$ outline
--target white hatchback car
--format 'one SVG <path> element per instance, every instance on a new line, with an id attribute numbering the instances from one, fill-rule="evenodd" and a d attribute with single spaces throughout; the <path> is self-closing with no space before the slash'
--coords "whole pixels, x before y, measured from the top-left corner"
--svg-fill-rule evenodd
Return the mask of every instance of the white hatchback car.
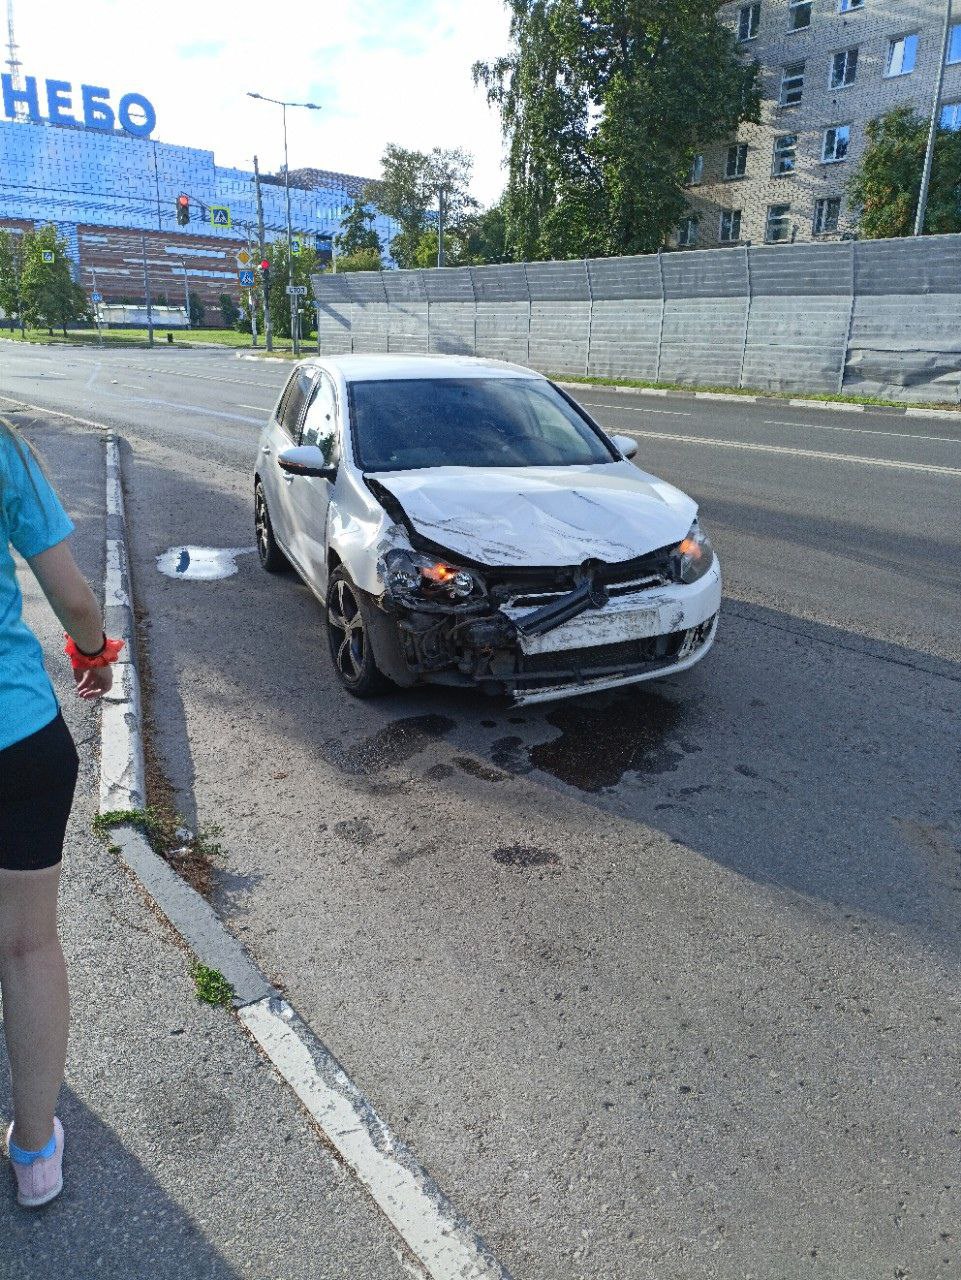
<path id="1" fill-rule="evenodd" d="M 306 360 L 296 366 L 261 437 L 254 478 L 257 545 L 262 566 L 273 573 L 290 562 L 324 606 L 331 656 L 339 681 L 357 696 L 425 681 L 479 687 L 526 704 L 633 683 L 686 669 L 704 657 L 714 640 L 721 597 L 720 569 L 691 498 L 628 462 L 638 447 L 629 437 L 609 436 L 572 399 L 542 375 L 514 365 L 454 356 L 350 355 Z"/>

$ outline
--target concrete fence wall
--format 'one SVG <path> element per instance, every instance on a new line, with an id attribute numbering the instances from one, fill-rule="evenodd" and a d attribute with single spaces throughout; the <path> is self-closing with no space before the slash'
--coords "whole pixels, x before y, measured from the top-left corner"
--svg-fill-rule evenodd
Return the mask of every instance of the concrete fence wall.
<path id="1" fill-rule="evenodd" d="M 961 235 L 908 239 L 749 247 L 632 257 L 431 270 L 353 273 L 312 277 L 318 316 L 318 351 L 327 354 L 350 352 L 458 353 L 508 360 L 551 373 L 644 379 L 653 382 L 729 386 L 800 392 L 840 392 L 936 402 L 961 402 Z"/>

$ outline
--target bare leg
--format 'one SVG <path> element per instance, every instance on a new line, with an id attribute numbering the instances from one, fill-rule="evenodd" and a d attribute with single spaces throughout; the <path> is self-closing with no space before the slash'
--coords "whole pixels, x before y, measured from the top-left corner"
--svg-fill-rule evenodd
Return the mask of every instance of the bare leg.
<path id="1" fill-rule="evenodd" d="M 0 870 L 0 986 L 2 990 L 4 1028 L 12 1074 L 15 1127 L 12 1140 L 24 1150 L 38 1150 L 46 1144 L 52 1134 L 54 1112 L 65 1069 L 69 1012 L 66 969 L 57 931 L 57 900 L 60 871 L 60 865 L 42 870 L 26 871 Z"/>

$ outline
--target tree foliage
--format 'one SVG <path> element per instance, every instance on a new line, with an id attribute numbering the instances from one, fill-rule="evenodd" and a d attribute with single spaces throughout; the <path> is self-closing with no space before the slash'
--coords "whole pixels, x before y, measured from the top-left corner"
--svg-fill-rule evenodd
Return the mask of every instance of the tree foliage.
<path id="1" fill-rule="evenodd" d="M 241 312 L 240 308 L 235 300 L 230 294 L 225 292 L 219 295 L 219 305 L 224 328 L 233 328 L 237 325 Z"/>
<path id="2" fill-rule="evenodd" d="M 486 87 L 489 101 L 499 109 L 508 155 L 508 182 L 503 206 L 508 254 L 519 259 L 605 255 L 654 251 L 685 214 L 684 182 L 694 155 L 710 144 L 731 136 L 741 122 L 760 118 L 759 67 L 741 58 L 733 34 L 719 19 L 715 0 L 507 0 L 511 13 L 511 51 L 496 62 L 474 64 L 474 80 Z"/>
<path id="3" fill-rule="evenodd" d="M 191 327 L 199 327 L 203 325 L 205 314 L 205 307 L 199 295 L 195 291 L 190 291 L 188 296 L 189 308 L 189 320 Z"/>
<path id="4" fill-rule="evenodd" d="M 291 319 L 290 298 L 286 291 L 289 282 L 287 245 L 286 238 L 275 240 L 269 247 L 267 254 L 270 265 L 269 304 L 274 336 L 291 338 Z M 302 244 L 301 253 L 293 255 L 293 285 L 306 287 L 307 295 L 295 300 L 300 304 L 301 324 L 301 336 L 306 337 L 312 331 L 314 324 L 313 292 L 310 277 L 321 269 L 315 248 Z"/>
<path id="5" fill-rule="evenodd" d="M 67 325 L 83 320 L 90 321 L 89 307 L 84 290 L 73 278 L 66 240 L 58 235 L 54 226 L 49 224 L 36 231 L 25 233 L 22 239 L 22 265 L 20 279 L 20 289 L 24 318 L 28 325 L 46 327 L 51 333 L 55 326 L 61 328 L 66 337 Z M 53 255 L 53 262 L 44 262 L 44 253 Z"/>
<path id="6" fill-rule="evenodd" d="M 0 229 L 0 306 L 11 323 L 14 317 L 20 318 L 20 282 L 22 267 L 22 236 Z"/>
<path id="7" fill-rule="evenodd" d="M 380 266 L 381 244 L 373 223 L 376 213 L 362 198 L 357 197 L 352 202 L 340 225 L 340 232 L 334 239 L 334 245 L 339 256 L 346 258 L 361 253 L 375 253 Z"/>
<path id="8" fill-rule="evenodd" d="M 868 143 L 858 168 L 849 184 L 849 195 L 859 216 L 858 228 L 861 235 L 870 239 L 912 235 L 916 217 L 929 127 L 929 123 L 910 106 L 901 106 L 869 122 L 866 128 Z M 961 132 L 940 128 L 936 138 L 924 231 L 930 234 L 961 232 Z"/>
<path id="9" fill-rule="evenodd" d="M 337 258 L 337 272 L 376 271 L 383 267 L 380 251 L 375 249 L 359 249 L 352 253 Z"/>
<path id="10" fill-rule="evenodd" d="M 399 228 L 389 245 L 391 255 L 402 269 L 418 266 L 418 254 L 424 234 L 436 223 L 439 189 L 443 186 L 445 193 L 445 230 L 456 233 L 460 225 L 479 207 L 469 190 L 473 162 L 472 157 L 464 150 L 435 148 L 429 153 L 411 150 L 389 143 L 382 158 L 382 177 L 368 186 L 365 194 L 381 211 L 396 222 Z"/>

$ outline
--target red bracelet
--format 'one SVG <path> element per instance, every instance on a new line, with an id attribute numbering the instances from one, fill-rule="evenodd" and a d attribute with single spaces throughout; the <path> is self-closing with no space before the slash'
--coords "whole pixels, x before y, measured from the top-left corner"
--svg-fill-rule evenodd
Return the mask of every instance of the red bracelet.
<path id="1" fill-rule="evenodd" d="M 64 652 L 70 659 L 74 671 L 82 671 L 106 666 L 116 662 L 119 654 L 125 643 L 123 640 L 105 638 L 100 652 L 92 656 L 86 656 L 80 651 L 71 637 L 67 634 Z"/>

